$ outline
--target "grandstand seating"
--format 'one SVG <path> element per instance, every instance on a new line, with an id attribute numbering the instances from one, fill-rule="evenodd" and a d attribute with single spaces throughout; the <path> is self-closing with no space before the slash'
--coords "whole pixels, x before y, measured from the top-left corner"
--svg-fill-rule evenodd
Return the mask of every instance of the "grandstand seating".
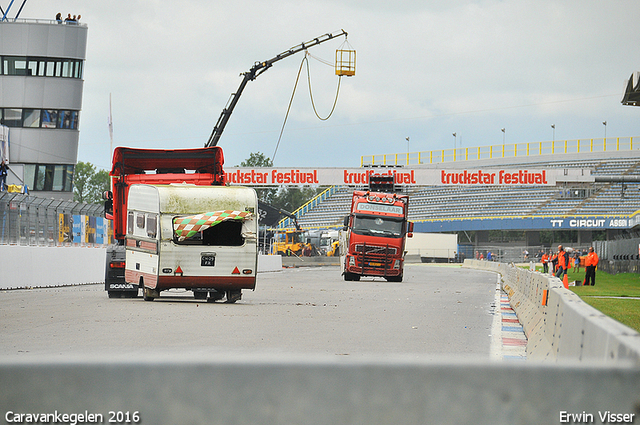
<path id="1" fill-rule="evenodd" d="M 529 187 L 479 186 L 430 186 L 414 187 L 407 190 L 410 195 L 409 217 L 412 221 L 435 220 L 447 220 L 465 218 L 499 217 L 619 215 L 629 215 L 640 210 L 640 182 L 627 182 L 623 184 L 619 182 L 597 182 L 587 185 L 588 191 L 577 192 L 582 196 L 574 196 L 576 187 L 572 186 L 558 186 L 554 187 L 542 186 Z M 640 175 L 640 157 L 635 153 L 632 158 L 608 158 L 604 155 L 600 158 L 586 157 L 582 159 L 577 154 L 566 154 L 558 162 L 556 158 L 537 157 L 538 162 L 524 162 L 519 158 L 509 158 L 507 167 L 516 167 L 523 164 L 530 168 L 542 167 L 587 168 L 592 169 L 592 174 L 598 176 Z M 298 221 L 301 226 L 307 228 L 339 227 L 349 211 L 353 187 L 334 188 L 334 193 L 299 217 Z M 476 159 L 474 166 L 479 163 Z"/>

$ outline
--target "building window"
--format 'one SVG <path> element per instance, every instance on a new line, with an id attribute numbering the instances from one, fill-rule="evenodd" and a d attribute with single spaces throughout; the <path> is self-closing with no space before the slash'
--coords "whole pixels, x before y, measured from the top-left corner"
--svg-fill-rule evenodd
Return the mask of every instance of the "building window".
<path id="1" fill-rule="evenodd" d="M 57 110 L 43 110 L 42 113 L 42 127 L 45 128 L 56 128 L 58 114 Z"/>
<path id="2" fill-rule="evenodd" d="M 0 122 L 10 127 L 38 128 L 69 129 L 78 130 L 79 111 L 71 110 L 49 110 L 8 108 L 0 109 Z"/>
<path id="3" fill-rule="evenodd" d="M 37 109 L 23 109 L 23 127 L 38 128 L 40 127 L 40 122 L 41 110 Z"/>
<path id="4" fill-rule="evenodd" d="M 72 186 L 74 166 L 70 165 L 36 164 L 24 164 L 24 183 L 31 191 L 48 191 L 71 192 Z"/>
<path id="5" fill-rule="evenodd" d="M 0 62 L 0 74 L 25 76 L 74 78 L 78 79 L 82 79 L 83 60 L 54 58 L 32 57 L 2 56 Z"/>
<path id="6" fill-rule="evenodd" d="M 8 127 L 22 127 L 22 114 L 21 109 L 5 108 L 2 123 Z"/>

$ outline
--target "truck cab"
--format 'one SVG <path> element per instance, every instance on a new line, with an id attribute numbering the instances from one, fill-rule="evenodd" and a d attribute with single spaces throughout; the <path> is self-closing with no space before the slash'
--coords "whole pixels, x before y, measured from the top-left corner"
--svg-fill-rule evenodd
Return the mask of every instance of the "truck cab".
<path id="1" fill-rule="evenodd" d="M 401 282 L 403 278 L 403 269 L 406 237 L 412 237 L 413 223 L 407 221 L 409 197 L 405 195 L 394 193 L 355 190 L 352 195 L 351 212 L 344 220 L 344 226 L 340 234 L 341 271 L 346 281 L 359 280 L 361 276 L 378 276 L 392 282 Z"/>

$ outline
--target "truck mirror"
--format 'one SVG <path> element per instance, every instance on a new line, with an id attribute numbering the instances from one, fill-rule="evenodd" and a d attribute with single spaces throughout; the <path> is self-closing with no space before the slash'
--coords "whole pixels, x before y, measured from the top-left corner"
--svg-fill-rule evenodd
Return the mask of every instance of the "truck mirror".
<path id="1" fill-rule="evenodd" d="M 408 228 L 407 237 L 411 238 L 413 236 L 414 224 L 413 222 L 408 222 Z"/>
<path id="2" fill-rule="evenodd" d="M 113 193 L 110 191 L 107 191 L 103 192 L 104 205 L 104 209 L 105 217 L 113 214 Z"/>
<path id="3" fill-rule="evenodd" d="M 350 216 L 348 215 L 344 217 L 343 226 L 343 230 L 346 231 L 348 230 L 349 220 Z"/>

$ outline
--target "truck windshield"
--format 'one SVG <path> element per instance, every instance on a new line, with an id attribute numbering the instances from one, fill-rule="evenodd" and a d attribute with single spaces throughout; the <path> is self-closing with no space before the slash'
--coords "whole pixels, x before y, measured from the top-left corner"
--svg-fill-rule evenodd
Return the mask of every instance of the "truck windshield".
<path id="1" fill-rule="evenodd" d="M 293 232 L 295 233 L 287 233 L 287 242 L 292 244 L 301 243 L 302 241 L 301 237 L 301 233 Z"/>
<path id="2" fill-rule="evenodd" d="M 399 238 L 402 237 L 402 233 L 404 220 L 397 218 L 361 215 L 355 215 L 352 231 L 357 234 L 376 236 Z"/>

